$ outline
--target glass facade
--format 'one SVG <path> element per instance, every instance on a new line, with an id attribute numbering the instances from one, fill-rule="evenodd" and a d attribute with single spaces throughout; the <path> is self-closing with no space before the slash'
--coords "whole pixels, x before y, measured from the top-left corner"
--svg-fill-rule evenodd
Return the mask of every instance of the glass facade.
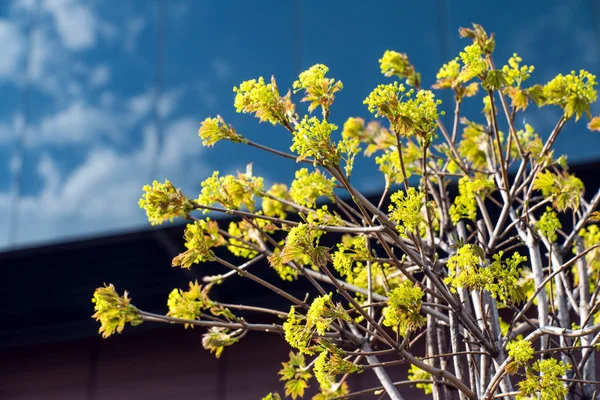
<path id="1" fill-rule="evenodd" d="M 144 213 L 137 205 L 143 184 L 167 178 L 190 195 L 198 194 L 201 182 L 216 169 L 225 174 L 243 170 L 252 161 L 255 174 L 264 176 L 267 184 L 292 181 L 296 163 L 231 143 L 219 143 L 212 149 L 203 148 L 197 135 L 200 120 L 220 114 L 242 134 L 281 150 L 289 150 L 290 138 L 288 132 L 234 111 L 232 87 L 249 78 L 276 76 L 280 89 L 289 88 L 298 73 L 319 62 L 330 67 L 330 75 L 344 82 L 344 89 L 337 96 L 330 119 L 341 128 L 347 116 L 371 117 L 362 101 L 377 84 L 389 82 L 379 71 L 378 60 L 386 49 L 407 53 L 429 87 L 440 65 L 455 57 L 467 42 L 458 38 L 457 28 L 476 22 L 497 35 L 496 63 L 503 66 L 514 51 L 536 68 L 531 80 L 542 83 L 559 73 L 584 68 L 597 75 L 600 71 L 600 3 L 593 0 L 508 2 L 481 3 L 469 0 L 457 3 L 446 0 L 423 2 L 272 1 L 260 2 L 165 1 L 90 2 L 74 0 L 14 0 L 0 4 L 0 214 L 0 248 L 5 249 L 148 227 Z M 587 130 L 583 121 L 570 121 L 556 144 L 557 153 L 567 153 L 572 164 L 600 159 L 600 136 Z M 369 193 L 382 190 L 384 182 L 371 159 L 358 161 L 353 178 L 356 186 Z M 546 136 L 559 118 L 559 108 L 532 109 L 519 124 L 529 123 Z M 479 118 L 480 101 L 464 110 L 473 119 Z M 450 114 L 452 98 L 442 93 L 443 107 Z M 306 104 L 299 104 L 299 112 L 306 112 Z M 600 114 L 598 103 L 592 113 Z"/>

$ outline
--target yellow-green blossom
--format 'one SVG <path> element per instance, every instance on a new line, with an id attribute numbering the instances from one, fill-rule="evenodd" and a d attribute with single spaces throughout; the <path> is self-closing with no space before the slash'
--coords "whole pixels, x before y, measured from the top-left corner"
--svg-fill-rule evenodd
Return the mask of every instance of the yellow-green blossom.
<path id="1" fill-rule="evenodd" d="M 517 372 L 520 367 L 525 367 L 528 363 L 534 356 L 534 350 L 530 341 L 523 339 L 520 340 L 512 341 L 507 344 L 506 349 L 508 353 L 509 357 L 513 358 L 513 362 L 510 363 L 507 367 L 507 371 L 509 374 L 513 374 Z"/>
<path id="2" fill-rule="evenodd" d="M 404 171 L 403 171 L 401 167 L 399 154 L 394 143 L 392 148 L 386 151 L 375 159 L 377 165 L 379 165 L 379 169 L 384 175 L 388 186 L 392 184 L 401 184 L 404 180 L 404 173 L 406 174 L 406 179 L 410 178 L 414 174 L 420 174 L 421 170 L 421 166 L 419 162 L 422 158 L 423 151 L 421 147 L 417 146 L 414 142 L 409 140 L 401 149 L 404 166 Z"/>
<path id="3" fill-rule="evenodd" d="M 426 90 L 419 90 L 413 98 L 414 90 L 412 89 L 406 91 L 404 85 L 398 85 L 396 81 L 394 84 L 384 85 L 379 85 L 364 101 L 370 112 L 374 113 L 376 117 L 382 116 L 387 118 L 395 131 L 404 136 L 410 136 L 414 134 L 424 137 L 428 137 L 433 133 L 436 128 L 438 115 L 437 106 L 441 104 L 441 100 L 436 100 L 433 92 Z"/>
<path id="4" fill-rule="evenodd" d="M 471 97 L 477 94 L 479 86 L 477 82 L 473 82 L 467 85 L 463 85 L 463 82 L 458 80 L 461 68 L 460 64 L 456 58 L 443 65 L 436 75 L 437 82 L 432 87 L 436 89 L 454 89 L 457 101 L 459 101 L 464 97 Z"/>
<path id="5" fill-rule="evenodd" d="M 310 225 L 338 226 L 343 225 L 344 222 L 337 212 L 330 210 L 328 205 L 326 203 L 319 208 L 310 212 L 306 217 L 306 222 Z"/>
<path id="6" fill-rule="evenodd" d="M 107 338 L 115 333 L 122 333 L 126 323 L 130 323 L 133 326 L 140 325 L 143 321 L 137 308 L 131 304 L 131 300 L 128 296 L 127 290 L 121 297 L 116 291 L 114 286 L 111 284 L 96 289 L 92 300 L 95 312 L 92 317 L 99 321 L 101 325 L 99 331 L 103 338 Z"/>
<path id="7" fill-rule="evenodd" d="M 225 207 L 231 209 L 240 209 L 243 205 L 250 210 L 254 210 L 254 196 L 256 192 L 260 192 L 263 187 L 263 178 L 257 177 L 248 177 L 241 173 L 237 180 L 233 175 L 228 175 L 220 177 L 218 171 L 214 171 L 212 176 L 206 179 L 201 183 L 202 189 L 197 201 L 200 206 L 211 206 L 216 203 L 219 203 Z M 205 214 L 210 210 L 204 210 Z"/>
<path id="8" fill-rule="evenodd" d="M 254 257 L 258 254 L 257 250 L 245 244 L 244 242 L 257 243 L 260 233 L 251 223 L 246 220 L 239 221 L 234 221 L 230 222 L 228 229 L 229 236 L 227 249 L 236 256 L 250 259 Z"/>
<path id="9" fill-rule="evenodd" d="M 380 263 L 371 261 L 370 276 L 371 274 L 371 286 L 374 293 L 385 295 L 392 289 L 401 284 L 405 279 L 401 274 L 393 274 L 398 271 L 395 267 L 387 263 Z M 368 289 L 369 285 L 369 269 L 364 261 L 356 261 L 345 277 L 346 281 L 351 284 L 364 289 Z M 367 296 L 356 292 L 356 298 L 360 301 L 365 300 Z"/>
<path id="10" fill-rule="evenodd" d="M 205 146 L 211 147 L 220 140 L 225 139 L 235 142 L 247 143 L 247 140 L 237 133 L 231 125 L 227 125 L 221 116 L 217 116 L 216 118 L 206 118 L 201 124 L 198 134 L 203 140 L 202 144 Z"/>
<path id="11" fill-rule="evenodd" d="M 242 82 L 239 87 L 234 87 L 233 91 L 236 93 L 234 104 L 238 113 L 253 113 L 262 122 L 267 121 L 274 125 L 288 123 L 288 115 L 293 113 L 295 108 L 290 99 L 291 92 L 284 97 L 281 97 L 274 78 L 271 79 L 271 83 L 266 84 L 264 78 L 260 77 L 258 80 L 254 79 Z"/>
<path id="12" fill-rule="evenodd" d="M 574 71 L 566 75 L 559 74 L 544 86 L 542 92 L 542 100 L 544 104 L 551 104 L 560 106 L 564 111 L 564 115 L 567 119 L 575 115 L 577 121 L 584 113 L 591 119 L 590 105 L 596 101 L 598 92 L 594 89 L 597 85 L 596 76 L 584 70 L 580 70 L 578 74 Z"/>
<path id="13" fill-rule="evenodd" d="M 305 116 L 301 122 L 296 126 L 293 135 L 293 144 L 289 149 L 299 155 L 297 159 L 299 161 L 312 157 L 317 161 L 319 161 L 326 165 L 335 166 L 340 162 L 340 156 L 336 146 L 331 140 L 331 133 L 337 129 L 337 126 L 319 118 Z"/>
<path id="14" fill-rule="evenodd" d="M 202 343 L 203 347 L 212 353 L 214 352 L 216 358 L 219 358 L 224 348 L 225 347 L 230 346 L 238 342 L 242 335 L 242 330 L 238 330 L 231 332 L 228 328 L 212 327 L 202 336 Z"/>
<path id="15" fill-rule="evenodd" d="M 485 265 L 483 250 L 478 246 L 467 244 L 458 249 L 456 253 L 449 257 L 447 264 L 448 270 L 448 276 L 444 281 L 454 290 L 461 288 L 467 288 L 471 290 L 487 290 L 493 297 L 505 302 L 509 300 L 514 303 L 518 303 L 524 300 L 524 292 L 519 283 L 521 272 L 519 265 L 528 260 L 516 251 L 510 258 L 502 259 L 504 253 L 501 251 L 492 256 L 493 260 L 489 265 Z"/>
<path id="16" fill-rule="evenodd" d="M 418 191 L 413 187 L 409 187 L 406 192 L 401 190 L 391 195 L 391 200 L 392 204 L 389 207 L 390 215 L 390 219 L 397 223 L 397 228 L 400 233 L 411 233 L 416 234 L 420 224 L 424 222 L 424 218 L 421 212 L 425 204 L 424 200 L 425 196 L 423 192 Z"/>
<path id="17" fill-rule="evenodd" d="M 334 198 L 333 191 L 336 186 L 334 179 L 328 179 L 321 171 L 317 170 L 309 172 L 307 168 L 303 168 L 295 172 L 295 180 L 292 182 L 289 193 L 293 201 L 300 205 L 312 208 L 316 206 L 316 202 L 318 198 L 323 196 L 328 197 L 331 201 Z"/>
<path id="18" fill-rule="evenodd" d="M 471 163 L 473 167 L 481 169 L 487 167 L 486 152 L 489 146 L 487 138 L 488 136 L 483 126 L 467 120 L 463 119 L 464 127 L 461 140 L 458 145 L 458 151 L 461 156 Z"/>
<path id="19" fill-rule="evenodd" d="M 529 153 L 534 159 L 539 157 L 542 152 L 543 147 L 543 143 L 539 136 L 535 131 L 534 127 L 527 123 L 525 125 L 525 130 L 517 130 L 517 136 L 521 147 L 525 153 Z M 515 143 L 513 143 L 513 147 L 511 149 L 511 154 L 516 157 L 519 153 L 518 154 L 518 149 Z"/>
<path id="20" fill-rule="evenodd" d="M 261 399 L 262 400 L 281 400 L 281 397 L 278 392 L 274 392 L 270 393 L 266 396 Z"/>
<path id="21" fill-rule="evenodd" d="M 273 254 L 268 257 L 269 264 L 277 273 L 282 280 L 291 282 L 297 279 L 298 275 L 298 270 L 289 265 L 289 263 L 284 263 L 282 259 L 281 251 L 277 247 L 273 252 Z M 300 260 L 299 264 L 305 264 L 304 260 Z M 308 263 L 309 259 L 305 262 Z M 297 260 L 293 260 L 297 262 Z"/>
<path id="22" fill-rule="evenodd" d="M 459 33 L 461 38 L 470 38 L 481 48 L 483 53 L 487 55 L 491 54 L 495 48 L 495 42 L 494 35 L 488 35 L 487 33 L 481 25 L 473 23 L 471 28 L 467 28 L 463 27 L 459 28 Z"/>
<path id="23" fill-rule="evenodd" d="M 170 181 L 166 180 L 164 184 L 157 181 L 153 182 L 152 186 L 146 184 L 143 188 L 144 194 L 137 204 L 145 210 L 149 221 L 153 225 L 161 224 L 168 219 L 171 223 L 175 217 L 186 217 L 190 211 L 194 208 L 193 204 L 183 194 L 180 189 L 174 187 Z"/>
<path id="24" fill-rule="evenodd" d="M 285 381 L 285 395 L 292 397 L 293 400 L 304 395 L 305 389 L 309 388 L 308 380 L 313 376 L 306 367 L 305 362 L 305 356 L 301 353 L 290 352 L 289 357 L 289 361 L 282 363 L 283 368 L 277 373 L 281 376 L 280 381 Z"/>
<path id="25" fill-rule="evenodd" d="M 333 348 L 321 352 L 315 361 L 313 370 L 315 377 L 319 383 L 321 390 L 331 390 L 336 380 L 336 376 L 343 374 L 348 374 L 358 372 L 362 372 L 362 367 L 344 359 L 345 352 L 337 348 Z"/>
<path id="26" fill-rule="evenodd" d="M 285 219 L 287 215 L 287 212 L 293 212 L 293 208 L 276 199 L 280 199 L 291 202 L 293 201 L 288 191 L 287 185 L 278 183 L 272 185 L 270 189 L 265 193 L 269 196 L 263 196 L 262 201 L 262 210 L 265 215 Z"/>
<path id="27" fill-rule="evenodd" d="M 340 384 L 336 384 L 329 388 L 321 388 L 321 392 L 313 396 L 311 400 L 330 400 L 334 399 L 343 398 L 351 392 L 346 381 L 344 381 Z"/>
<path id="28" fill-rule="evenodd" d="M 189 320 L 196 320 L 200 317 L 201 311 L 213 307 L 213 303 L 207 295 L 212 285 L 200 286 L 196 280 L 194 283 L 189 282 L 189 290 L 185 291 L 181 289 L 173 289 L 169 295 L 167 303 L 169 309 L 168 316 Z M 189 327 L 193 327 L 193 325 L 185 323 L 185 328 Z"/>
<path id="29" fill-rule="evenodd" d="M 538 394 L 540 400 L 561 400 L 567 397 L 569 390 L 565 382 L 560 379 L 571 366 L 560 362 L 553 358 L 546 358 L 548 359 L 539 360 L 534 363 L 531 369 L 527 371 L 526 378 L 519 383 L 520 394 L 530 396 Z M 534 371 L 539 372 L 539 375 L 534 373 Z"/>
<path id="30" fill-rule="evenodd" d="M 285 322 L 283 323 L 284 337 L 287 343 L 298 350 L 303 354 L 312 355 L 314 354 L 314 350 L 310 344 L 313 335 L 312 326 L 307 329 L 306 317 L 296 312 L 295 307 L 292 306 Z"/>
<path id="31" fill-rule="evenodd" d="M 393 82 L 395 83 L 384 85 L 386 84 L 381 84 L 376 87 L 363 102 L 368 106 L 368 110 L 376 116 L 374 117 L 385 117 L 392 121 L 396 116 L 399 103 L 399 94 L 406 92 L 405 86 L 401 84 L 399 86 L 398 82 Z"/>
<path id="32" fill-rule="evenodd" d="M 562 175 L 556 174 L 547 170 L 538 174 L 535 179 L 533 184 L 533 188 L 541 191 L 545 197 L 550 197 L 553 201 L 553 205 L 559 212 L 563 212 L 568 209 L 576 210 L 579 206 L 580 200 L 580 195 L 583 194 L 584 188 L 583 182 L 573 174 L 563 173 Z"/>
<path id="33" fill-rule="evenodd" d="M 379 61 L 380 65 L 381 73 L 387 77 L 396 76 L 400 78 L 405 78 L 407 85 L 419 87 L 421 77 L 419 73 L 415 72 L 415 68 L 410 62 L 407 55 L 405 54 L 394 51 L 386 50 L 383 56 Z"/>
<path id="34" fill-rule="evenodd" d="M 474 78 L 483 74 L 488 68 L 483 52 L 479 44 L 475 43 L 465 47 L 464 51 L 460 53 L 460 59 L 463 65 L 459 74 L 456 79 L 459 82 L 465 83 Z"/>
<path id="35" fill-rule="evenodd" d="M 323 336 L 325 332 L 330 330 L 330 326 L 333 321 L 337 319 L 350 321 L 350 317 L 341 304 L 334 304 L 332 301 L 332 292 L 331 294 L 320 296 L 315 298 L 307 312 L 306 317 L 296 312 L 295 307 L 291 308 L 286 321 L 283 326 L 286 341 L 293 347 L 297 349 L 302 353 L 312 355 L 315 349 L 309 345 L 313 335 Z M 326 345 L 322 342 L 319 342 L 321 346 Z"/>
<path id="36" fill-rule="evenodd" d="M 353 264 L 358 261 L 365 261 L 370 260 L 371 256 L 367 246 L 367 238 L 364 236 L 358 236 L 344 235 L 342 242 L 337 244 L 337 251 L 333 254 L 332 258 L 334 269 L 339 272 L 342 276 L 346 277 L 352 273 Z"/>
<path id="37" fill-rule="evenodd" d="M 294 94 L 301 90 L 305 90 L 305 97 L 300 101 L 305 102 L 310 102 L 308 111 L 311 112 L 320 105 L 323 110 L 323 114 L 325 119 L 329 114 L 329 110 L 334 100 L 334 94 L 343 88 L 343 83 L 332 78 L 324 77 L 329 70 L 325 65 L 320 64 L 316 64 L 299 75 L 299 79 L 293 83 Z"/>
<path id="38" fill-rule="evenodd" d="M 332 306 L 332 292 L 327 295 L 319 296 L 314 299 L 307 313 L 307 325 L 314 326 L 316 331 L 319 335 L 323 336 L 326 330 L 329 330 L 329 326 L 335 317 L 329 316 L 328 318 L 328 311 Z"/>
<path id="39" fill-rule="evenodd" d="M 314 266 L 323 266 L 329 261 L 330 257 L 328 253 L 328 248 L 318 245 L 321 236 L 324 232 L 313 228 L 307 224 L 302 223 L 290 229 L 285 241 L 285 245 L 282 250 L 282 262 L 285 263 L 307 257 Z"/>
<path id="40" fill-rule="evenodd" d="M 347 139 L 357 139 L 361 140 L 363 138 L 363 134 L 365 129 L 365 123 L 364 119 L 356 117 L 357 118 L 351 117 L 346 120 L 344 124 L 342 132 L 342 138 Z"/>
<path id="41" fill-rule="evenodd" d="M 370 121 L 367 125 L 362 135 L 361 142 L 369 144 L 365 150 L 364 154 L 369 157 L 378 151 L 394 148 L 396 145 L 396 139 L 394 134 L 380 123 L 377 121 Z"/>
<path id="42" fill-rule="evenodd" d="M 435 87 L 440 89 L 447 88 L 453 88 L 455 82 L 459 75 L 461 69 L 460 65 L 456 59 L 454 59 L 445 64 L 441 67 L 439 71 L 436 75 L 437 82 Z"/>
<path id="43" fill-rule="evenodd" d="M 557 213 L 553 211 L 549 206 L 546 210 L 542 215 L 539 220 L 536 226 L 542 235 L 547 238 L 550 243 L 555 242 L 558 237 L 556 231 L 562 228 L 562 226 L 558 218 Z"/>
<path id="44" fill-rule="evenodd" d="M 487 178 L 478 178 L 470 180 L 469 178 L 465 176 L 459 180 L 459 194 L 455 199 L 449 210 L 449 213 L 453 224 L 457 224 L 460 219 L 464 218 L 474 220 L 477 213 L 476 195 L 486 195 L 495 190 L 495 186 L 492 180 Z"/>
<path id="45" fill-rule="evenodd" d="M 219 234 L 217 221 L 205 220 L 199 220 L 187 225 L 184 235 L 185 243 L 187 250 L 174 258 L 172 262 L 172 266 L 178 266 L 189 269 L 192 264 L 214 260 L 215 256 L 211 248 L 226 244 L 223 237 Z"/>
<path id="46" fill-rule="evenodd" d="M 501 68 L 507 83 L 512 86 L 520 88 L 522 83 L 529 78 L 534 70 L 534 66 L 520 65 L 523 59 L 514 53 L 512 57 L 508 61 L 508 65 L 505 65 Z"/>
<path id="47" fill-rule="evenodd" d="M 432 380 L 431 374 L 427 372 L 422 370 L 414 365 L 411 365 L 408 374 L 408 379 L 412 381 Z M 416 383 L 416 387 L 423 390 L 426 395 L 431 395 L 433 388 L 431 383 Z"/>
<path id="48" fill-rule="evenodd" d="M 414 286 L 411 282 L 404 282 L 390 292 L 387 304 L 383 311 L 384 320 L 383 325 L 390 327 L 402 336 L 406 336 L 409 332 L 413 332 L 423 326 L 425 319 L 420 313 L 424 293 L 418 286 Z"/>

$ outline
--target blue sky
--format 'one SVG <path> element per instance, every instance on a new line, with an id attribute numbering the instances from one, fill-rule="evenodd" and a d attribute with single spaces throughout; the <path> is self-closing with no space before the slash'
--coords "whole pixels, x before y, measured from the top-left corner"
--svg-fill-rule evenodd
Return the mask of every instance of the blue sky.
<path id="1" fill-rule="evenodd" d="M 440 65 L 452 58 L 468 43 L 458 38 L 457 29 L 476 21 L 497 35 L 496 63 L 501 66 L 515 50 L 536 69 L 532 81 L 544 82 L 559 73 L 582 68 L 600 74 L 600 5 L 592 0 L 559 1 L 493 2 L 486 4 L 472 0 L 457 2 L 446 0 L 415 2 L 303 1 L 267 1 L 261 2 L 185 0 L 153 1 L 8 0 L 0 3 L 0 247 L 30 245 L 146 227 L 144 212 L 136 206 L 144 183 L 168 178 L 190 195 L 197 195 L 200 182 L 215 169 L 230 174 L 254 161 L 254 173 L 265 176 L 268 183 L 291 181 L 296 164 L 234 144 L 220 143 L 213 149 L 203 149 L 196 132 L 203 118 L 220 114 L 240 132 L 258 142 L 287 151 L 290 137 L 284 130 L 264 124 L 251 117 L 234 113 L 232 87 L 247 79 L 274 74 L 281 89 L 289 87 L 299 72 L 318 62 L 330 66 L 331 75 L 344 82 L 345 89 L 338 95 L 331 117 L 340 127 L 348 116 L 370 117 L 362 101 L 376 85 L 388 80 L 380 75 L 377 61 L 387 48 L 407 53 L 422 75 L 425 86 L 431 84 Z M 587 131 L 583 123 L 570 122 L 555 146 L 573 162 L 600 158 L 600 137 Z M 369 160 L 358 163 L 353 182 L 364 191 L 379 191 L 384 183 Z M 558 109 L 529 112 L 524 119 L 546 135 L 559 117 Z M 10 192 L 17 171 L 21 171 L 21 191 L 17 200 Z M 480 103 L 476 101 L 469 116 L 477 119 Z M 449 112 L 451 98 L 443 97 Z M 19 219 L 10 218 L 16 207 Z"/>

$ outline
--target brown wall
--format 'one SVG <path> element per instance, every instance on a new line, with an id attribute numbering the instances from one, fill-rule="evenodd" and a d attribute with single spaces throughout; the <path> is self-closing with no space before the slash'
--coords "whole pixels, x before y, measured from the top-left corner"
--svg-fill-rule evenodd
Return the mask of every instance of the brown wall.
<path id="1" fill-rule="evenodd" d="M 0 399 L 47 400 L 58 399 L 63 400 L 76 399 L 80 400 L 191 399 L 241 400 L 260 399 L 270 391 L 278 390 L 283 395 L 282 385 L 277 376 L 282 361 L 286 361 L 289 348 L 279 335 L 250 333 L 239 343 L 225 350 L 219 360 L 201 347 L 201 329 L 184 329 L 180 327 L 137 332 L 132 327 L 129 334 L 103 339 L 98 338 L 67 343 L 59 343 L 7 350 L 0 353 Z M 371 371 L 366 371 L 350 380 L 351 388 L 358 390 L 378 385 Z M 406 379 L 404 366 L 389 368 L 393 379 Z M 405 399 L 421 398 L 422 391 L 407 389 Z M 318 385 L 314 381 L 313 390 Z"/>

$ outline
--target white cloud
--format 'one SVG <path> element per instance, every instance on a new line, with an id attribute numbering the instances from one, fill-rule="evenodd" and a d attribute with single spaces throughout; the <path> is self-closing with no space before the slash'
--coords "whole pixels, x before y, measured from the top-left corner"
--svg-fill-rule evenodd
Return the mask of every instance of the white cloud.
<path id="1" fill-rule="evenodd" d="M 181 97 L 184 93 L 183 88 L 176 88 L 165 92 L 162 95 L 158 105 L 159 115 L 163 118 L 167 118 L 171 116 Z"/>
<path id="2" fill-rule="evenodd" d="M 231 65 L 223 59 L 218 58 L 211 60 L 210 65 L 218 80 L 222 80 L 226 79 L 231 75 L 232 69 Z"/>
<path id="3" fill-rule="evenodd" d="M 0 78 L 9 78 L 19 71 L 22 55 L 24 54 L 25 46 L 25 41 L 21 32 L 16 25 L 8 21 L 0 19 L 0 41 L 2 48 L 2 54 L 0 57 Z"/>
<path id="4" fill-rule="evenodd" d="M 37 172 L 43 180 L 46 186 L 45 190 L 54 192 L 58 189 L 60 182 L 60 171 L 48 153 L 44 153 L 41 157 L 39 162 L 37 166 Z"/>
<path id="5" fill-rule="evenodd" d="M 150 113 L 154 104 L 154 100 L 155 92 L 152 90 L 148 90 L 140 94 L 132 97 L 128 101 L 127 106 L 130 112 L 139 116 L 144 116 Z M 184 88 L 175 88 L 173 89 L 162 93 L 158 103 L 158 111 L 161 118 L 165 119 L 171 116 L 184 92 Z"/>
<path id="6" fill-rule="evenodd" d="M 0 60 L 0 78 L 2 78 L 2 65 L 13 65 L 13 68 L 5 68 L 5 72 L 16 83 L 23 83 L 23 78 L 15 71 L 14 63 L 19 62 L 24 69 L 24 50 L 25 40 L 22 34 L 19 40 L 17 27 L 24 32 L 28 26 L 33 12 L 37 21 L 32 35 L 29 71 L 32 85 L 37 89 L 50 96 L 54 102 L 65 103 L 71 101 L 69 97 L 80 96 L 84 85 L 88 84 L 93 88 L 102 86 L 110 80 L 110 71 L 106 65 L 97 65 L 93 69 L 78 57 L 80 51 L 94 49 L 101 37 L 112 41 L 118 38 L 120 30 L 114 25 L 102 19 L 97 9 L 91 7 L 95 2 L 80 0 L 39 0 L 39 7 L 35 6 L 33 0 L 14 0 L 9 10 L 13 30 L 0 28 L 0 40 L 3 56 Z M 14 50 L 21 47 L 20 51 Z"/>
<path id="7" fill-rule="evenodd" d="M 70 64 L 65 62 L 68 58 L 68 54 L 58 45 L 56 41 L 51 39 L 48 26 L 40 26 L 33 32 L 32 39 L 32 45 L 29 68 L 31 81 L 39 89 L 46 93 L 51 95 L 56 98 L 60 98 L 65 95 L 64 88 L 68 82 L 72 80 L 70 76 Z M 81 68 L 80 64 L 73 64 L 75 68 Z"/>
<path id="8" fill-rule="evenodd" d="M 54 202 L 55 212 L 59 214 L 74 212 L 84 219 L 92 220 L 100 216 L 115 223 L 114 218 L 126 218 L 135 207 L 135 195 L 139 193 L 144 180 L 143 173 L 143 161 L 149 159 L 143 151 L 132 155 L 121 155 L 110 149 L 99 149 L 92 152 L 83 165 L 76 169 L 68 178 L 57 194 L 61 202 Z M 77 207 L 77 203 L 83 205 L 83 207 Z M 78 210 L 70 211 L 73 207 Z"/>
<path id="9" fill-rule="evenodd" d="M 73 80 L 70 81 L 66 83 L 65 92 L 72 98 L 79 98 L 83 97 L 82 94 L 82 86 L 77 81 Z"/>
<path id="10" fill-rule="evenodd" d="M 146 20 L 142 17 L 135 17 L 126 22 L 125 26 L 124 45 L 125 50 L 132 53 L 135 49 L 137 41 L 139 36 L 143 31 L 146 26 Z"/>
<path id="11" fill-rule="evenodd" d="M 200 122 L 192 118 L 187 117 L 176 120 L 168 125 L 165 130 L 162 148 L 161 164 L 168 169 L 168 165 L 176 165 L 180 162 L 179 160 L 192 155 L 197 155 L 201 150 L 200 140 L 197 133 L 200 125 Z"/>
<path id="12" fill-rule="evenodd" d="M 149 90 L 145 92 L 135 96 L 129 99 L 127 106 L 129 111 L 137 115 L 145 115 L 149 113 L 152 107 L 153 97 L 153 91 Z"/>
<path id="13" fill-rule="evenodd" d="M 64 45 L 71 50 L 84 50 L 94 45 L 96 41 L 96 35 L 98 27 L 98 22 L 94 14 L 87 5 L 80 3 L 75 0 L 45 0 L 42 4 L 43 9 L 49 12 L 54 19 L 57 31 Z"/>
<path id="14" fill-rule="evenodd" d="M 16 121 L 17 116 L 15 115 L 12 122 L 4 121 L 0 121 L 0 145 L 3 145 L 14 140 L 17 136 L 18 133 L 17 128 Z"/>
<path id="15" fill-rule="evenodd" d="M 92 69 L 89 76 L 89 85 L 93 88 L 95 88 L 106 85 L 109 81 L 111 77 L 111 72 L 109 66 L 105 64 L 100 64 Z"/>
<path id="16" fill-rule="evenodd" d="M 51 115 L 43 117 L 39 123 L 31 128 L 36 134 L 36 140 L 31 142 L 32 146 L 46 145 L 50 143 L 54 145 L 91 143 L 100 137 L 107 137 L 117 142 L 121 142 L 124 138 L 123 134 L 141 121 L 149 116 L 153 105 L 153 90 L 146 91 L 125 101 L 118 99 L 112 92 L 102 92 L 99 105 L 92 105 L 81 97 L 82 89 L 76 82 L 71 82 L 65 89 L 73 95 L 75 99 L 55 113 Z M 171 117 L 183 93 L 183 89 L 177 88 L 164 93 L 159 102 L 158 107 L 161 118 L 166 119 Z M 5 132 L 10 132 L 10 127 L 6 124 L 0 124 L 0 135 Z M 0 144 L 3 138 L 0 136 Z"/>
<path id="17" fill-rule="evenodd" d="M 105 107 L 111 107 L 115 102 L 115 97 L 113 93 L 107 91 L 107 92 L 102 92 L 99 98 L 100 100 L 100 104 Z"/>
<path id="18" fill-rule="evenodd" d="M 199 96 L 203 106 L 211 110 L 217 108 L 218 104 L 218 98 L 213 92 L 210 87 L 209 83 L 205 81 L 199 81 L 193 86 Z"/>
<path id="19" fill-rule="evenodd" d="M 15 137 L 16 133 L 13 128 L 12 124 L 8 123 L 5 121 L 0 121 L 0 144 L 3 144 L 10 141 Z"/>
<path id="20" fill-rule="evenodd" d="M 119 39 L 120 35 L 120 31 L 118 27 L 114 24 L 106 20 L 99 19 L 97 14 L 95 14 L 98 21 L 98 25 L 97 30 L 100 35 L 105 38 L 110 40 L 114 40 Z"/>
<path id="21" fill-rule="evenodd" d="M 138 207 L 137 203 L 142 193 L 141 187 L 150 181 L 151 163 L 157 159 L 157 139 L 153 129 L 148 125 L 141 146 L 134 152 L 122 153 L 110 148 L 99 148 L 92 150 L 83 163 L 64 177 L 52 158 L 46 152 L 41 156 L 36 170 L 43 181 L 43 189 L 36 195 L 24 196 L 20 202 L 20 237 L 26 239 L 28 243 L 44 241 L 54 241 L 70 236 L 112 231 L 146 225 L 144 212 Z M 182 189 L 191 196 L 198 192 L 198 182 L 206 177 L 210 170 L 201 161 L 202 145 L 196 134 L 197 124 L 192 118 L 181 118 L 166 126 L 164 143 L 158 156 L 161 161 L 161 175 L 167 176 L 177 185 L 184 184 Z M 0 220 L 6 220 L 9 201 L 9 193 L 0 193 Z M 0 231 L 0 246 L 4 234 Z M 195 179 L 189 179 L 193 172 Z"/>
<path id="22" fill-rule="evenodd" d="M 30 11 L 34 9 L 37 0 L 14 0 L 12 5 L 14 9 L 21 10 L 19 9 Z"/>
<path id="23" fill-rule="evenodd" d="M 12 115 L 12 121 L 0 121 L 0 145 L 5 145 L 15 140 L 23 130 L 25 126 L 24 124 L 25 122 L 22 113 L 16 113 Z"/>
<path id="24" fill-rule="evenodd" d="M 137 40 L 148 24 L 143 17 L 134 18 L 119 28 L 105 23 L 88 2 L 76 0 L 40 0 L 41 12 L 38 26 L 32 33 L 32 50 L 29 69 L 32 86 L 49 96 L 51 105 L 42 110 L 41 118 L 30 122 L 28 140 L 29 149 L 28 164 L 33 164 L 42 182 L 36 194 L 22 196 L 19 203 L 20 215 L 20 242 L 52 241 L 74 235 L 93 234 L 144 225 L 145 214 L 137 205 L 142 186 L 149 182 L 152 164 L 158 162 L 160 175 L 180 182 L 197 192 L 198 182 L 205 177 L 207 169 L 199 157 L 202 147 L 197 134 L 199 122 L 191 118 L 183 118 L 170 121 L 184 92 L 183 88 L 164 91 L 158 104 L 158 112 L 166 122 L 160 151 L 152 125 L 147 126 L 138 149 L 133 151 L 118 150 L 109 145 L 127 138 L 126 134 L 149 118 L 152 109 L 154 92 L 150 90 L 128 99 L 108 90 L 112 70 L 105 64 L 91 65 L 80 59 L 78 52 L 94 48 L 101 38 L 114 38 L 115 32 L 124 33 L 125 50 L 134 51 Z M 0 80 L 7 78 L 16 84 L 22 83 L 26 40 L 23 35 L 34 3 L 30 0 L 16 0 L 10 10 L 11 21 L 0 19 L 0 45 L 2 49 L 0 60 Z M 87 151 L 84 162 L 74 168 L 60 169 L 54 149 L 76 144 L 77 151 Z M 0 145 L 6 145 L 15 140 L 23 121 L 19 117 L 3 116 L 0 126 Z M 0 192 L 0 221 L 8 221 L 10 194 Z M 89 98 L 88 88 L 98 88 L 97 99 Z M 0 230 L 0 246 L 6 242 L 6 230 Z M 102 143 L 102 147 L 87 147 L 91 143 Z M 198 174 L 197 179 L 190 179 L 190 174 Z"/>
<path id="25" fill-rule="evenodd" d="M 81 100 L 76 100 L 66 108 L 51 116 L 44 118 L 36 129 L 36 139 L 35 143 L 40 144 L 51 142 L 55 144 L 90 142 L 98 136 L 104 134 L 112 137 L 116 137 L 125 117 L 112 111 L 94 107 Z"/>
<path id="26" fill-rule="evenodd" d="M 9 171 L 13 174 L 20 170 L 21 170 L 23 162 L 23 157 L 18 154 L 15 152 L 10 158 L 8 163 L 9 167 Z"/>

